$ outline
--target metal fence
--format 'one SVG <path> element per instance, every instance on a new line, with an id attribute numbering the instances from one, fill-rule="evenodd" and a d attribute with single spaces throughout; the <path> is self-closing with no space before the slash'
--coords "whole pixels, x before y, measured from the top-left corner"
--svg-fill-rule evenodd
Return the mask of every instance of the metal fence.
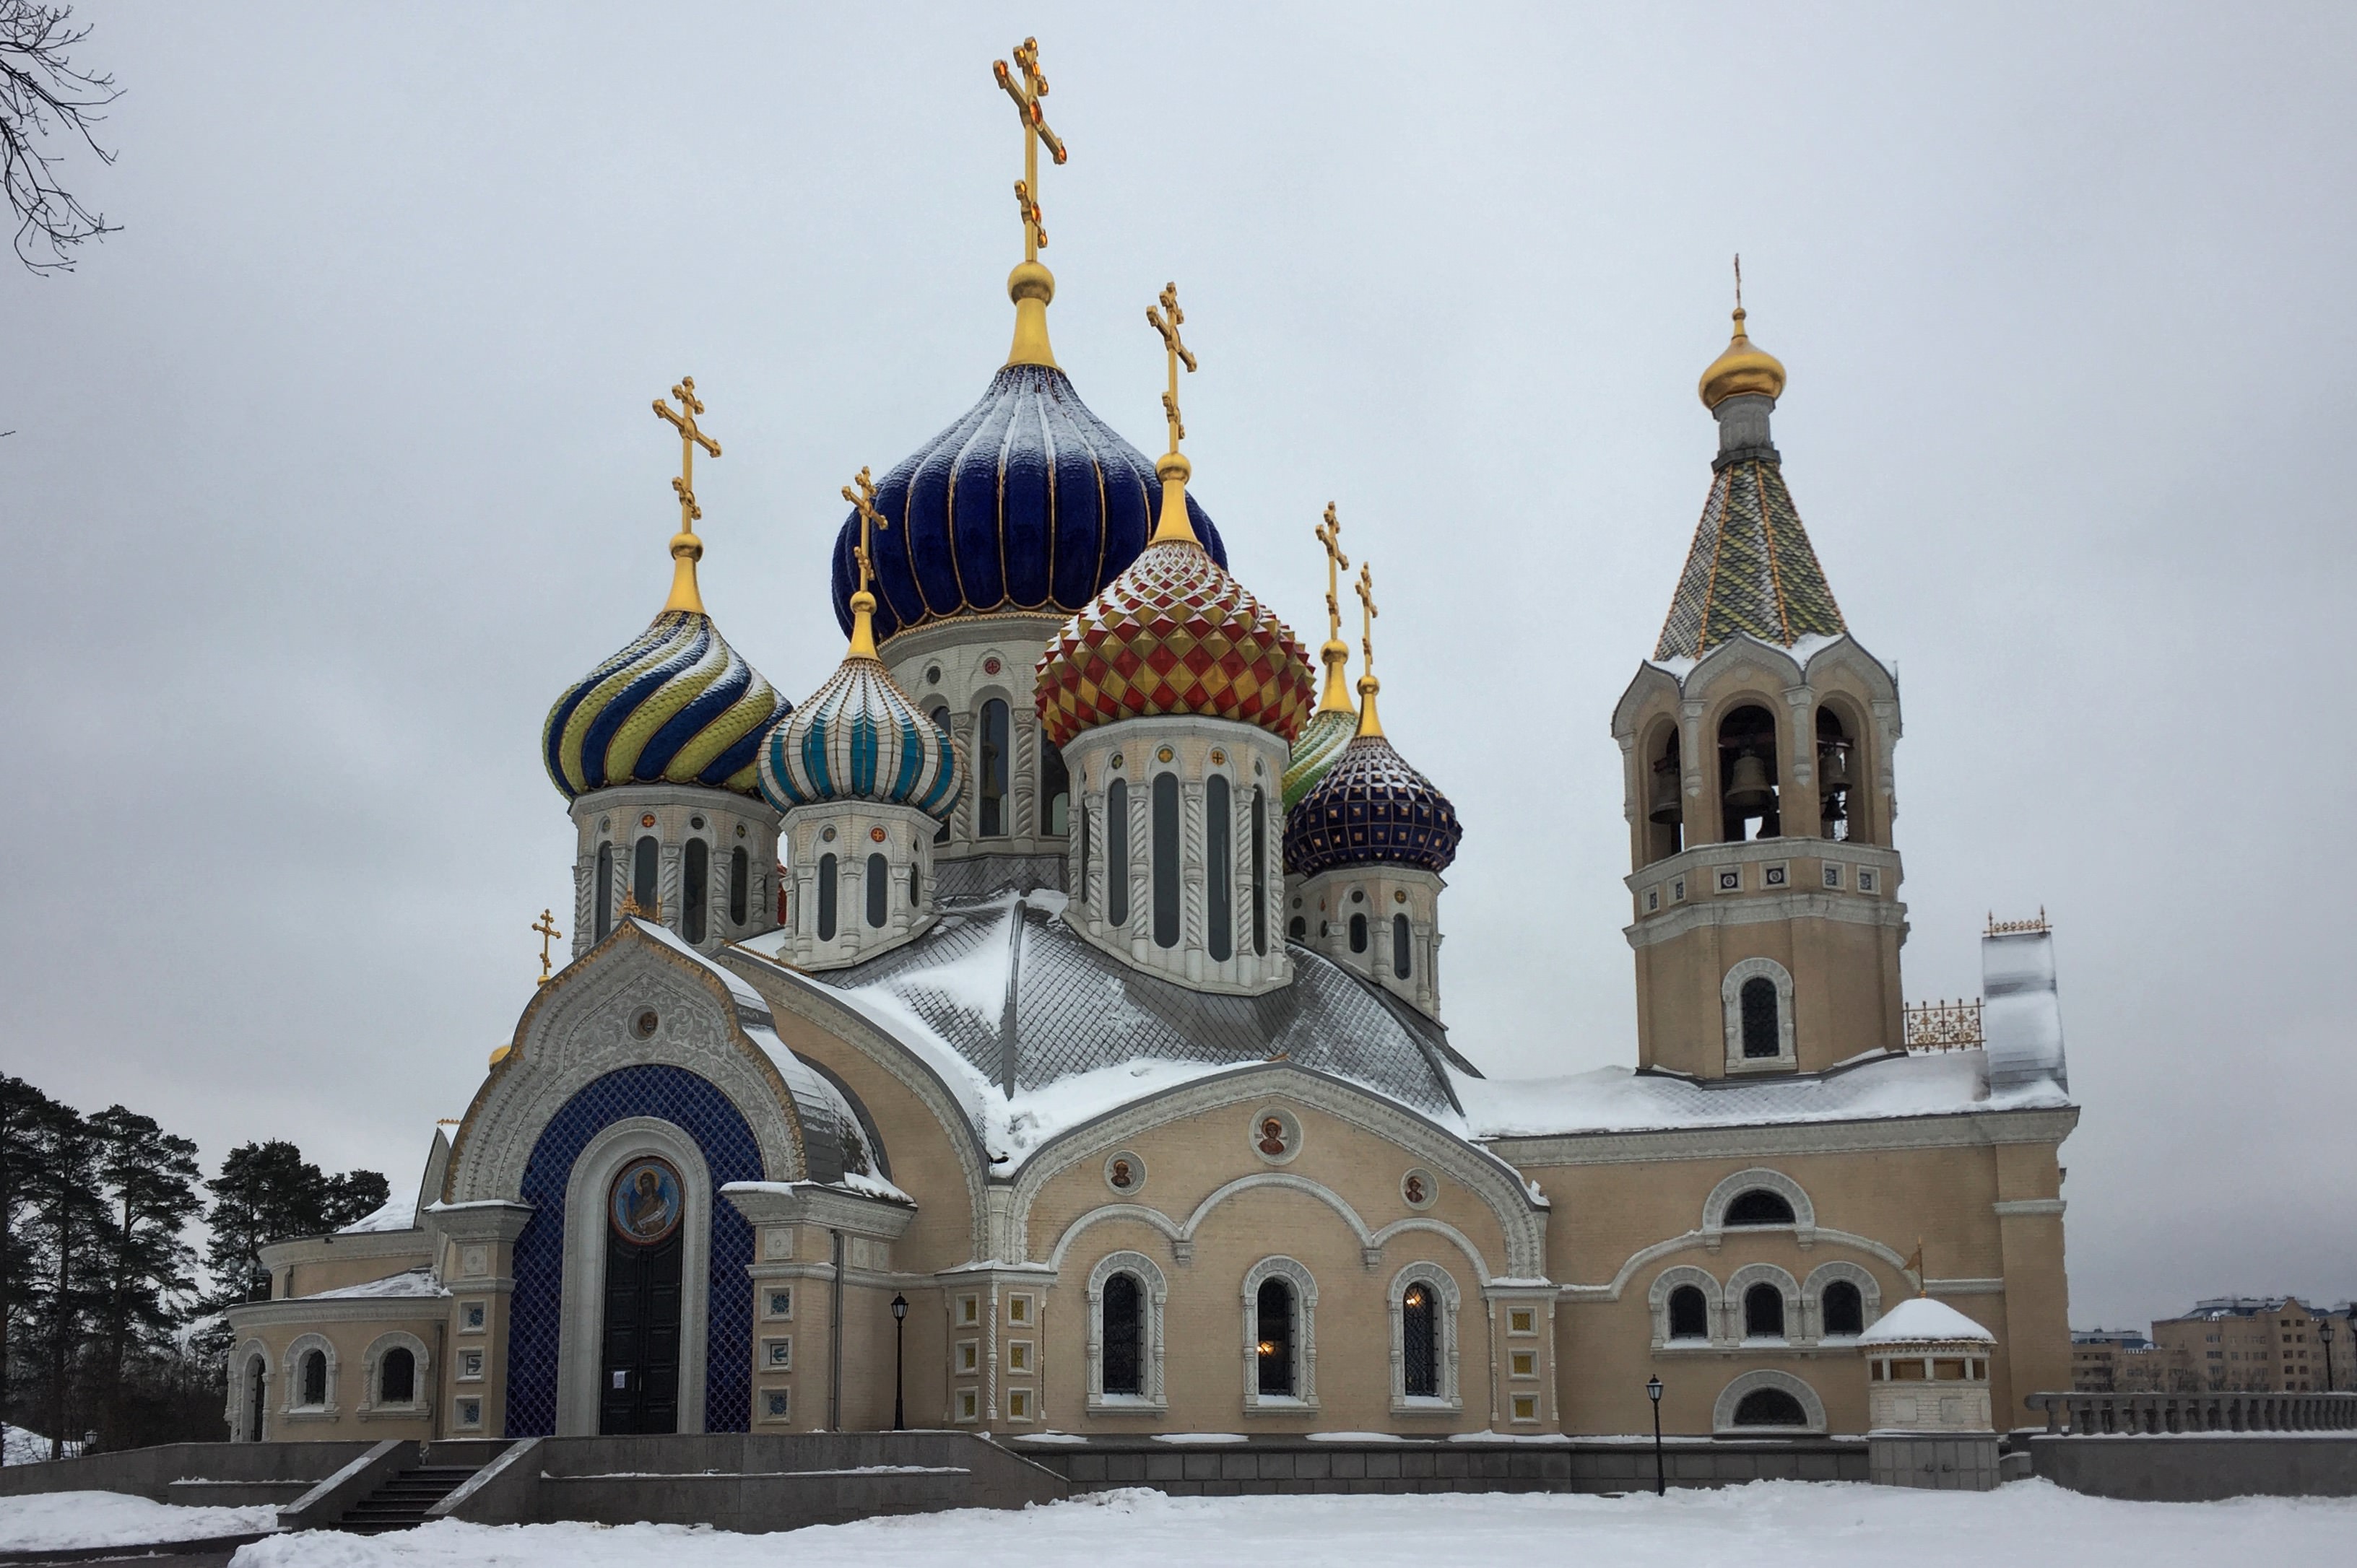
<path id="1" fill-rule="evenodd" d="M 1904 1049 L 1915 1053 L 1982 1047 L 1984 1041 L 1981 1000 L 1905 1004 L 1902 1009 Z"/>

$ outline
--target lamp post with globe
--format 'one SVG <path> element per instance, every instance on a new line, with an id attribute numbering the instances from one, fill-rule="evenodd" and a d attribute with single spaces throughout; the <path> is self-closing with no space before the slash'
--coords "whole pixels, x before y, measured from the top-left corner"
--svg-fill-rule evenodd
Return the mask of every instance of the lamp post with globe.
<path id="1" fill-rule="evenodd" d="M 1660 1412 L 1660 1402 L 1665 1387 L 1656 1374 L 1650 1378 L 1645 1386 L 1652 1410 L 1657 1496 L 1665 1496 L 1665 1489 Z"/>
<path id="2" fill-rule="evenodd" d="M 902 1294 L 897 1293 L 889 1305 L 896 1322 L 896 1372 L 894 1431 L 904 1430 L 903 1383 L 905 1322 L 909 1305 Z"/>

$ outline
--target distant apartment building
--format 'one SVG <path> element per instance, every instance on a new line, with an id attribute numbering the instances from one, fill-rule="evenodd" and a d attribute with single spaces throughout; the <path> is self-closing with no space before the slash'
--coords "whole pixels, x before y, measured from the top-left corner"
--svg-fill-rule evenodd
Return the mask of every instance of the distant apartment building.
<path id="1" fill-rule="evenodd" d="M 2357 1388 L 2357 1325 L 2347 1302 L 2330 1308 L 2311 1308 L 2294 1297 L 2229 1296 L 2201 1301 L 2186 1315 L 2151 1324 L 2158 1390 L 2179 1392 L 2212 1391 L 2307 1392 Z M 2077 1381 L 2079 1336 L 2074 1335 L 2074 1388 Z M 2122 1375 L 2115 1350 L 2115 1380 Z"/>
<path id="2" fill-rule="evenodd" d="M 2148 1337 L 2140 1331 L 2094 1328 L 2072 1331 L 2072 1366 L 2073 1391 L 2100 1393 L 2156 1391 L 2165 1387 L 2162 1354 Z"/>

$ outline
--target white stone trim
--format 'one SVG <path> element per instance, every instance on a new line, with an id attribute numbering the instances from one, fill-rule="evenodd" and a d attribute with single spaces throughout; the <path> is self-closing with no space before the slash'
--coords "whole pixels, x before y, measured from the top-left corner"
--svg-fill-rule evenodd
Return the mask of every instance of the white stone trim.
<path id="1" fill-rule="evenodd" d="M 1798 1339 L 1800 1285 L 1790 1272 L 1774 1263 L 1755 1262 L 1735 1270 L 1726 1284 L 1726 1338 L 1733 1344 L 1790 1344 Z M 1748 1330 L 1746 1297 L 1754 1287 L 1764 1284 L 1777 1290 L 1781 1305 L 1781 1333 L 1770 1338 L 1754 1338 Z"/>
<path id="2" fill-rule="evenodd" d="M 1738 961 L 1727 971 L 1721 982 L 1727 1071 L 1731 1074 L 1798 1069 L 1793 1011 L 1794 984 L 1790 972 L 1774 959 L 1754 956 Z M 1779 1052 L 1774 1057 L 1749 1057 L 1744 1053 L 1741 993 L 1748 981 L 1765 977 L 1775 986 Z"/>
<path id="3" fill-rule="evenodd" d="M 1838 1336 L 1828 1341 L 1824 1327 L 1822 1300 L 1825 1286 L 1838 1280 L 1854 1283 L 1860 1291 L 1862 1327 L 1871 1327 L 1881 1314 L 1880 1283 L 1872 1273 L 1861 1265 L 1846 1260 L 1831 1260 L 1815 1267 L 1802 1285 L 1803 1334 L 1811 1341 L 1838 1345 L 1851 1343 L 1852 1336 Z"/>
<path id="4" fill-rule="evenodd" d="M 1726 1308 L 1726 1292 L 1720 1282 L 1705 1268 L 1691 1263 L 1672 1265 L 1656 1276 L 1647 1294 L 1652 1326 L 1652 1349 L 1715 1348 L 1722 1344 Z M 1669 1300 L 1675 1290 L 1687 1284 L 1700 1289 L 1706 1301 L 1705 1334 L 1699 1337 L 1673 1338 L 1670 1332 Z"/>
<path id="5" fill-rule="evenodd" d="M 357 1413 L 361 1420 L 397 1418 L 425 1419 L 430 1412 L 429 1389 L 433 1366 L 431 1354 L 421 1337 L 403 1330 L 391 1330 L 380 1335 L 366 1347 L 363 1359 L 363 1379 Z M 384 1353 L 397 1348 L 408 1349 L 414 1356 L 412 1398 L 404 1402 L 386 1403 L 379 1399 L 381 1367 Z"/>
<path id="6" fill-rule="evenodd" d="M 1612 1279 L 1600 1284 L 1563 1283 L 1556 1288 L 1562 1298 L 1577 1301 L 1619 1301 L 1632 1276 L 1648 1264 L 1678 1252 L 1697 1248 L 1716 1252 L 1720 1233 L 1694 1230 L 1639 1250 L 1625 1260 Z M 1822 1230 L 1813 1232 L 1815 1241 L 1853 1249 L 1881 1260 L 1895 1271 L 1902 1270 L 1907 1256 L 1873 1239 L 1836 1230 Z M 1933 1281 L 1934 1288 L 1948 1282 Z"/>
<path id="7" fill-rule="evenodd" d="M 1318 1295 L 1315 1277 L 1304 1264 L 1289 1257 L 1275 1254 L 1256 1263 L 1243 1276 L 1242 1292 L 1243 1389 L 1243 1408 L 1245 1414 L 1317 1411 L 1315 1317 Z M 1263 1396 L 1258 1388 L 1258 1293 L 1263 1283 L 1275 1276 L 1286 1279 L 1294 1289 L 1297 1320 L 1293 1348 L 1296 1396 Z"/>
<path id="8" fill-rule="evenodd" d="M 1996 1201 L 1991 1206 L 1993 1213 L 1999 1217 L 2040 1216 L 2061 1216 L 2066 1211 L 2067 1200 L 2058 1197 Z"/>
<path id="9" fill-rule="evenodd" d="M 337 1400 L 340 1359 L 332 1340 L 314 1331 L 298 1335 L 288 1346 L 282 1360 L 286 1370 L 280 1414 L 287 1420 L 333 1420 L 339 1414 Z M 317 1404 L 302 1404 L 305 1359 L 314 1349 L 324 1353 L 326 1369 L 323 1402 Z"/>
<path id="10" fill-rule="evenodd" d="M 1730 1123 L 1709 1127 L 1607 1133 L 1566 1133 L 1485 1137 L 1479 1145 L 1522 1172 L 1535 1175 L 1549 1167 L 1713 1159 L 1757 1159 L 1811 1154 L 2061 1144 L 2077 1124 L 2079 1109 L 2072 1106 L 2046 1110 L 1994 1111 L 1976 1107 L 1921 1115 L 1814 1122 Z"/>
<path id="11" fill-rule="evenodd" d="M 565 1251 L 556 1395 L 556 1434 L 562 1436 L 594 1435 L 598 1432 L 608 1230 L 607 1200 L 611 1183 L 629 1161 L 648 1154 L 666 1159 L 680 1174 L 683 1191 L 681 1326 L 677 1431 L 683 1434 L 705 1431 L 709 1251 L 716 1197 L 702 1151 L 692 1136 L 673 1123 L 644 1116 L 615 1121 L 594 1136 L 577 1155 L 568 1178 L 565 1204 Z"/>
<path id="12" fill-rule="evenodd" d="M 1715 1434 L 1725 1436 L 1823 1434 L 1827 1428 L 1824 1402 L 1810 1385 L 1799 1378 L 1784 1371 L 1763 1369 L 1744 1373 L 1731 1380 L 1721 1391 L 1714 1404 L 1713 1425 Z M 1806 1423 L 1800 1427 L 1738 1426 L 1734 1423 L 1734 1414 L 1744 1395 L 1761 1388 L 1775 1388 L 1792 1394 L 1803 1406 Z"/>
<path id="13" fill-rule="evenodd" d="M 1794 1179 L 1769 1167 L 1749 1167 L 1725 1177 L 1712 1189 L 1704 1205 L 1701 1230 L 1706 1244 L 1716 1250 L 1727 1230 L 1775 1232 L 1792 1230 L 1803 1250 L 1813 1245 L 1817 1234 L 1813 1205 L 1805 1190 Z M 1792 1226 L 1781 1225 L 1728 1227 L 1725 1217 L 1733 1201 L 1744 1192 L 1760 1189 L 1770 1190 L 1788 1201 L 1795 1217 Z"/>
<path id="14" fill-rule="evenodd" d="M 1386 1296 L 1390 1333 L 1390 1387 L 1393 1415 L 1451 1413 L 1462 1411 L 1459 1380 L 1458 1316 L 1461 1294 L 1458 1285 L 1445 1267 L 1429 1262 L 1415 1262 L 1405 1266 L 1392 1278 Z M 1407 1396 L 1405 1388 L 1405 1345 L 1404 1294 L 1408 1286 L 1421 1283 L 1437 1293 L 1436 1327 L 1438 1393 L 1433 1396 Z"/>
<path id="15" fill-rule="evenodd" d="M 1116 1251 L 1101 1259 L 1090 1274 L 1087 1288 L 1088 1330 L 1086 1405 L 1090 1412 L 1168 1411 L 1165 1380 L 1165 1308 L 1168 1289 L 1163 1272 L 1152 1260 L 1134 1251 Z M 1141 1284 L 1142 1392 L 1136 1395 L 1107 1395 L 1103 1391 L 1103 1301 L 1106 1283 L 1116 1272 L 1135 1275 Z"/>

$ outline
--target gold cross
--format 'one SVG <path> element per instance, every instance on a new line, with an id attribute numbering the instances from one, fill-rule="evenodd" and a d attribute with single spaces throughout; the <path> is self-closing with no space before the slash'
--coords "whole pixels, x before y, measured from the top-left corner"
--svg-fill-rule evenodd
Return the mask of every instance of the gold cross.
<path id="1" fill-rule="evenodd" d="M 1329 642 L 1339 640 L 1340 618 L 1338 570 L 1348 570 L 1351 564 L 1339 544 L 1340 524 L 1335 503 L 1329 501 L 1324 514 L 1324 522 L 1314 531 L 1325 550 L 1329 562 L 1329 586 L 1326 596 L 1329 625 Z"/>
<path id="2" fill-rule="evenodd" d="M 1362 649 L 1364 655 L 1366 677 L 1372 677 L 1372 628 L 1380 612 L 1373 599 L 1370 567 L 1362 562 L 1355 590 L 1362 602 Z"/>
<path id="3" fill-rule="evenodd" d="M 1067 161 L 1067 149 L 1045 121 L 1040 101 L 1049 93 L 1049 84 L 1039 67 L 1036 38 L 1028 38 L 1013 52 L 1017 70 L 1011 71 L 1006 60 L 994 61 L 994 77 L 1016 104 L 1023 128 L 1025 145 L 1025 176 L 1014 188 L 1025 228 L 1026 261 L 1037 263 L 1039 251 L 1048 244 L 1038 200 L 1038 151 L 1043 141 L 1059 166 Z M 1022 85 L 1016 81 L 1016 71 L 1021 74 Z"/>
<path id="4" fill-rule="evenodd" d="M 1736 252 L 1734 256 L 1735 297 L 1736 309 L 1739 312 L 1742 308 L 1740 261 L 1739 252 Z"/>
<path id="5" fill-rule="evenodd" d="M 1163 399 L 1172 453 L 1177 453 L 1186 434 L 1178 400 L 1178 371 L 1181 362 L 1190 374 L 1198 369 L 1196 358 L 1184 345 L 1178 330 L 1185 318 L 1177 300 L 1175 282 L 1168 284 L 1160 295 L 1161 310 L 1149 305 L 1146 317 L 1165 341 L 1168 365 L 1168 386 Z"/>
<path id="6" fill-rule="evenodd" d="M 723 454 L 720 446 L 700 430 L 696 417 L 705 412 L 705 405 L 695 395 L 693 377 L 685 377 L 671 390 L 671 395 L 680 401 L 683 412 L 676 413 L 661 398 L 652 401 L 653 412 L 680 430 L 683 442 L 682 475 L 672 482 L 682 506 L 682 533 L 694 533 L 693 523 L 703 516 L 693 493 L 693 461 L 695 448 L 700 446 L 715 459 Z"/>
<path id="7" fill-rule="evenodd" d="M 563 938 L 564 933 L 554 926 L 552 910 L 544 908 L 539 921 L 530 928 L 543 937 L 541 958 L 542 972 L 537 983 L 546 984 L 551 977 L 551 960 L 549 947 L 551 940 Z"/>
<path id="8" fill-rule="evenodd" d="M 845 499 L 854 505 L 861 522 L 861 537 L 854 552 L 859 571 L 858 592 L 868 591 L 872 576 L 872 560 L 870 553 L 871 530 L 889 528 L 889 521 L 874 504 L 877 492 L 868 467 L 863 467 L 854 482 L 856 487 L 844 486 L 841 492 Z"/>

